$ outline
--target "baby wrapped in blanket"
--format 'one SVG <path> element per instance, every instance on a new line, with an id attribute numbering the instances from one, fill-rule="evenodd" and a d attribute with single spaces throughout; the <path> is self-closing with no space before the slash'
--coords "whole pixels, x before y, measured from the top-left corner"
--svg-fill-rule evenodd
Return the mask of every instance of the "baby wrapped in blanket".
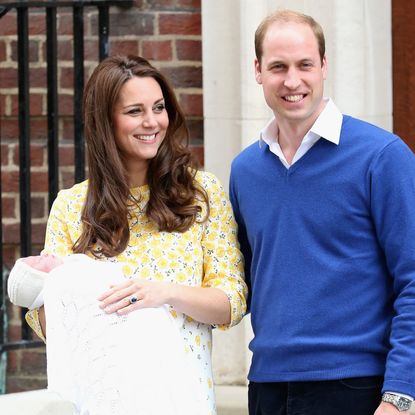
<path id="1" fill-rule="evenodd" d="M 202 399 L 196 373 L 190 360 L 186 358 L 183 339 L 176 324 L 169 311 L 168 306 L 140 309 L 123 316 L 105 313 L 99 306 L 98 297 L 112 285 L 125 281 L 121 268 L 121 264 L 94 260 L 82 254 L 74 254 L 62 259 L 50 255 L 48 260 L 35 257 L 31 260 L 18 260 L 9 277 L 8 288 L 10 299 L 15 304 L 31 308 L 45 304 L 46 321 L 48 389 L 59 394 L 64 399 L 73 402 L 75 407 L 74 413 L 82 415 L 182 415 L 209 414 Z"/>

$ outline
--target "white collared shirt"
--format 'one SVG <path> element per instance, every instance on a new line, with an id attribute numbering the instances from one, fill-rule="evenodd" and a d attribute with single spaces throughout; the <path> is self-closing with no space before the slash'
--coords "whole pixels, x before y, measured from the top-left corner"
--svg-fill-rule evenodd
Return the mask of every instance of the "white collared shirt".
<path id="1" fill-rule="evenodd" d="M 305 155 L 316 142 L 321 138 L 323 138 L 337 145 L 339 144 L 343 116 L 332 100 L 329 98 L 325 98 L 326 105 L 311 128 L 304 137 L 293 158 L 291 165 L 288 163 L 283 153 L 278 140 L 278 135 L 279 131 L 277 118 L 273 117 L 260 133 L 260 145 L 262 141 L 269 145 L 270 151 L 277 155 L 283 164 L 287 169 Z"/>

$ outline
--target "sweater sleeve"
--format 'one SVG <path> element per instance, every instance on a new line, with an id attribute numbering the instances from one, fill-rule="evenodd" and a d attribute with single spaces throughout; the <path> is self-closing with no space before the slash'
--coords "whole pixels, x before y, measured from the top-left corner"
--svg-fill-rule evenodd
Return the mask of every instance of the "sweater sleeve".
<path id="1" fill-rule="evenodd" d="M 247 288 L 244 281 L 243 266 L 243 258 L 239 248 L 236 229 L 236 225 L 230 203 L 218 179 L 211 174 L 204 173 L 204 187 L 208 194 L 210 209 L 209 216 L 205 225 L 204 232 L 202 238 L 202 245 L 204 261 L 204 276 L 202 286 L 218 288 L 224 291 L 229 299 L 231 310 L 231 323 L 227 326 L 218 326 L 222 329 L 233 326 L 240 322 L 246 311 L 246 304 Z"/>
<path id="2" fill-rule="evenodd" d="M 378 239 L 385 256 L 385 260 L 392 280 L 393 292 L 394 315 L 392 319 L 390 335 L 390 350 L 387 357 L 384 386 L 383 391 L 391 390 L 415 397 L 415 374 L 414 370 L 415 360 L 415 231 L 415 156 L 402 141 L 397 139 L 388 145 L 373 162 L 371 168 L 371 210 Z"/>

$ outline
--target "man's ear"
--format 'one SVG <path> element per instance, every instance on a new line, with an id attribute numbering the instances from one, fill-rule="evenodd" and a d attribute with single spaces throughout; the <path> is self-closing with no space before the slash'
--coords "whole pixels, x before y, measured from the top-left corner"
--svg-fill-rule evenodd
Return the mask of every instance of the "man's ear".
<path id="1" fill-rule="evenodd" d="M 255 71 L 255 77 L 256 81 L 258 84 L 262 84 L 261 66 L 257 58 L 256 57 L 254 61 Z"/>
<path id="2" fill-rule="evenodd" d="M 325 81 L 327 77 L 327 59 L 325 55 L 323 58 L 322 64 L 322 68 L 323 78 Z"/>

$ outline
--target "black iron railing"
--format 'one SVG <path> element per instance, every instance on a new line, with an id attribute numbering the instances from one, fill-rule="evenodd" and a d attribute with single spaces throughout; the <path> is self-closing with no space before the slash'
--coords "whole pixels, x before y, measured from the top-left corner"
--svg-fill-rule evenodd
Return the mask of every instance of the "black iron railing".
<path id="1" fill-rule="evenodd" d="M 57 10 L 62 7 L 71 7 L 73 15 L 74 114 L 75 182 L 83 181 L 85 174 L 83 125 L 81 110 L 81 102 L 84 83 L 84 7 L 97 7 L 99 16 L 98 29 L 98 41 L 99 59 L 101 60 L 109 54 L 109 10 L 110 6 L 128 7 L 133 5 L 133 0 L 39 0 L 35 1 L 27 0 L 14 1 L 8 0 L 0 1 L 0 19 L 10 11 L 17 11 L 18 59 L 18 92 L 19 153 L 20 228 L 20 256 L 27 256 L 31 254 L 32 241 L 31 230 L 30 151 L 29 76 L 29 11 L 33 8 L 44 8 L 46 13 L 47 77 L 47 120 L 48 130 L 47 143 L 48 165 L 48 205 L 50 209 L 58 191 L 58 119 L 59 115 L 58 100 L 57 70 L 58 66 L 57 46 L 58 42 L 57 29 Z M 22 310 L 22 341 L 8 342 L 7 324 L 6 289 L 7 272 L 3 272 L 3 242 L 2 227 L 0 227 L 0 357 L 5 351 L 33 347 L 38 347 L 44 343 L 33 341 L 23 317 L 25 310 Z M 1 197 L 1 180 L 0 182 L 0 199 Z M 2 212 L 0 202 L 0 217 Z"/>

